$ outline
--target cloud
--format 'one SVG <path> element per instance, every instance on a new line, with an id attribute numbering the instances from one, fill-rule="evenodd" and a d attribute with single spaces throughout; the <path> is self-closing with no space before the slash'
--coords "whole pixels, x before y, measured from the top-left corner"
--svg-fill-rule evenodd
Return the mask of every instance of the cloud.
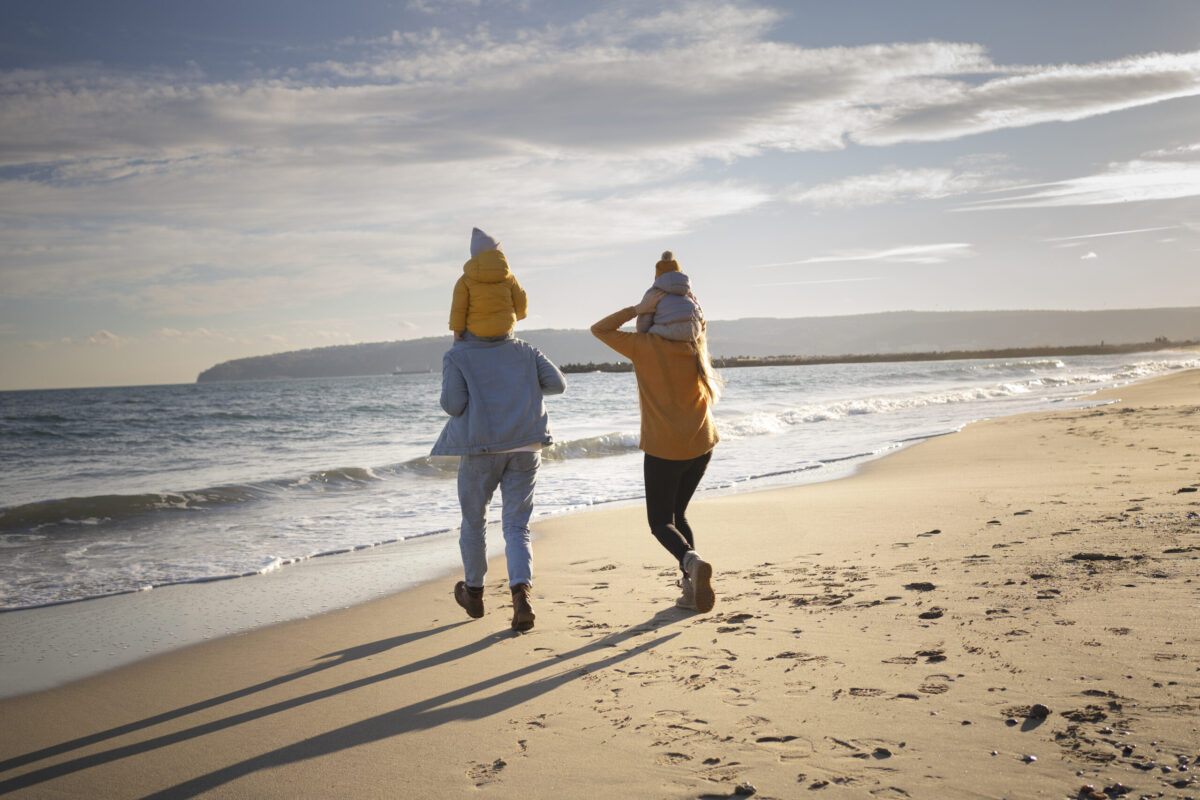
<path id="1" fill-rule="evenodd" d="M 1113 231 L 1069 236 L 1055 237 L 1043 240 L 1049 242 L 1073 242 L 1077 240 L 1084 240 L 1098 238 L 1129 235 L 1141 233 L 1175 229 L 1177 226 L 1160 226 L 1145 228 Z"/>
<path id="2" fill-rule="evenodd" d="M 1080 257 L 1081 260 L 1093 260 L 1098 259 L 1098 255 L 1094 252 L 1090 251 Z"/>
<path id="3" fill-rule="evenodd" d="M 944 141 L 1007 128 L 1023 127 L 1053 121 L 1071 121 L 1158 102 L 1200 94 L 1200 52 L 1179 53 L 1157 53 L 1086 65 L 1035 66 L 1016 69 L 1020 74 L 991 79 L 975 86 L 965 82 L 943 82 L 937 95 L 918 96 L 894 108 L 889 119 L 854 137 L 863 144 L 884 145 L 908 141 Z"/>
<path id="4" fill-rule="evenodd" d="M 1133 229 L 1101 232 L 1088 234 L 1054 237 L 1042 240 L 1047 242 L 1054 243 L 1054 247 L 1066 249 L 1087 246 L 1092 239 L 1134 235 L 1138 234 L 1168 230 L 1178 230 L 1180 226 L 1173 225 Z M 1169 237 L 1157 239 L 1158 243 L 1168 243 L 1175 240 Z M 1093 258 L 1096 254 L 1091 254 Z"/>
<path id="5" fill-rule="evenodd" d="M 163 340 L 186 342 L 194 342 L 199 341 L 208 342 L 234 343 L 239 340 L 226 333 L 214 331 L 201 327 L 186 331 L 170 328 L 162 328 L 155 331 L 156 336 Z"/>
<path id="6" fill-rule="evenodd" d="M 769 179 L 733 180 L 731 166 L 763 155 L 949 139 L 1041 122 L 1070 120 L 1200 92 L 1200 54 L 1153 54 L 1090 65 L 996 65 L 981 44 L 938 41 L 810 48 L 772 38 L 781 12 L 744 2 L 687 0 L 644 7 L 626 2 L 561 23 L 496 33 L 488 28 L 406 30 L 372 39 L 331 43 L 338 57 L 282 72 L 256 65 L 244 78 L 212 81 L 198 71 L 109 71 L 95 65 L 0 72 L 0 208 L 0 278 L 6 299 L 57 298 L 83 292 L 123 310 L 190 316 L 298 306 L 359 291 L 399 291 L 434 286 L 462 259 L 464 229 L 482 218 L 527 255 L 522 268 L 547 270 L 614 247 L 688 233 L 710 222 L 754 210 L 780 195 Z M 895 169 L 783 192 L 793 202 L 836 207 L 947 197 L 995 188 L 987 169 Z M 1081 180 L 1018 190 L 983 207 L 1100 202 L 1114 190 Z M 1192 194 L 1194 180 L 1169 176 L 1190 153 L 1171 151 L 1137 161 L 1143 197 Z M 830 257 L 898 263 L 933 263 L 970 253 L 966 244 L 950 249 Z M 419 1 L 415 7 L 459 19 L 470 2 Z"/>
<path id="7" fill-rule="evenodd" d="M 1200 160 L 1200 144 L 1191 144 L 1168 148 L 1160 149 L 1147 153 L 1144 157 L 1150 159 L 1160 159 L 1172 161 Z"/>
<path id="8" fill-rule="evenodd" d="M 353 60 L 325 61 L 282 76 L 212 84 L 190 74 L 8 73 L 0 78 L 5 113 L 0 124 L 0 164 L 52 164 L 98 157 L 162 165 L 220 154 L 236 157 L 266 149 L 302 155 L 316 148 L 393 164 L 530 155 L 548 159 L 621 153 L 691 164 L 703 157 L 738 158 L 769 150 L 817 150 L 843 147 L 847 140 L 870 145 L 951 139 L 1003 128 L 1074 119 L 1200 93 L 1200 53 L 1147 55 L 1093 65 L 995 66 L 978 44 L 930 42 L 811 49 L 769 38 L 780 13 L 748 4 L 694 1 L 643 14 L 626 6 L 591 14 L 565 25 L 525 29 L 500 39 L 483 27 L 458 37 L 435 30 L 388 37 Z"/>
<path id="9" fill-rule="evenodd" d="M 752 285 L 761 287 L 829 284 L 859 282 L 870 282 L 884 279 L 881 277 L 859 277 L 857 278 L 817 279 L 809 280 L 757 283 Z"/>
<path id="10" fill-rule="evenodd" d="M 936 168 L 914 169 L 892 168 L 878 173 L 853 176 L 837 181 L 795 190 L 787 197 L 791 202 L 826 207 L 850 208 L 899 202 L 914 199 L 938 199 L 996 187 L 999 182 L 989 173 L 974 171 L 957 172 L 951 169 Z"/>
<path id="11" fill-rule="evenodd" d="M 109 331 L 101 329 L 90 335 L 78 337 L 61 337 L 57 343 L 64 346 L 77 347 L 119 348 L 137 341 L 132 338 L 121 337 Z M 29 343 L 36 347 L 39 343 Z"/>
<path id="12" fill-rule="evenodd" d="M 759 268 L 834 263 L 859 262 L 874 262 L 908 264 L 933 264 L 944 263 L 950 260 L 974 255 L 969 243 L 937 243 L 931 244 L 893 247 L 881 250 L 841 252 L 829 255 L 819 256 L 797 261 L 758 265 L 750 268 Z"/>
<path id="13" fill-rule="evenodd" d="M 988 210 L 1100 205 L 1186 198 L 1200 195 L 1200 162 L 1165 162 L 1141 160 L 1109 165 L 1106 171 L 1092 175 L 1055 182 L 1012 187 L 1010 196 L 973 202 L 963 206 L 958 210 Z"/>

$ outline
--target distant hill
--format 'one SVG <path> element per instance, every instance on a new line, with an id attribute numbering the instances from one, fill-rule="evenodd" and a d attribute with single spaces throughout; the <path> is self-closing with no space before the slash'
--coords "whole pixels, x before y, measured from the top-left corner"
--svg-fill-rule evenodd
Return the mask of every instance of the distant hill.
<path id="1" fill-rule="evenodd" d="M 1153 341 L 1159 337 L 1174 341 L 1200 340 L 1200 307 L 1087 311 L 888 312 L 875 314 L 800 318 L 751 318 L 728 321 L 714 320 L 708 323 L 709 347 L 714 356 L 723 358 L 798 355 L 818 356 L 873 353 L 883 354 L 1053 346 L 1072 346 Z M 432 371 L 440 372 L 442 356 L 451 343 L 449 335 L 419 339 L 326 347 L 238 359 L 215 365 L 198 375 L 198 382 L 283 378 L 332 377 Z M 559 365 L 612 361 L 620 358 L 585 330 L 518 330 L 519 337 L 537 346 Z"/>

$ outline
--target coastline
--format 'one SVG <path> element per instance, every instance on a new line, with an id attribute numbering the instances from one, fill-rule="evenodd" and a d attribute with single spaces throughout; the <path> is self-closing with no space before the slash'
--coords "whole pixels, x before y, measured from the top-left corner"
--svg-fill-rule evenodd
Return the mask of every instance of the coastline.
<path id="1" fill-rule="evenodd" d="M 0 788 L 32 797 L 104 791 L 109 796 L 392 796 L 401 791 L 460 797 L 482 790 L 539 798 L 603 787 L 640 796 L 728 796 L 745 781 L 767 797 L 820 788 L 823 796 L 926 796 L 940 786 L 954 796 L 1004 796 L 1014 785 L 1055 796 L 1075 796 L 1080 784 L 1118 780 L 1143 792 L 1180 779 L 1200 727 L 1197 634 L 1191 620 L 1200 587 L 1200 533 L 1194 489 L 1200 482 L 1199 369 L 1102 392 L 1114 405 L 996 418 L 888 455 L 841 481 L 701 499 L 691 515 L 704 555 L 717 565 L 718 606 L 710 616 L 673 610 L 673 572 L 646 531 L 640 505 L 539 520 L 534 569 L 538 628 L 522 637 L 507 631 L 501 562 L 488 575 L 488 616 L 476 623 L 462 617 L 441 582 L 428 583 L 369 603 L 177 650 L 49 691 L 0 701 L 8 725 L 0 755 Z M 1159 754 L 1153 774 L 1132 762 Z M 1039 702 L 1052 711 L 1044 720 L 1027 714 Z"/>
<path id="2" fill-rule="evenodd" d="M 1162 339 L 1153 342 L 1113 344 L 995 348 L 990 349 L 848 354 L 805 356 L 797 355 L 717 357 L 713 359 L 714 366 L 719 369 L 765 366 L 799 366 L 965 360 L 978 359 L 1045 358 L 1132 353 L 1151 353 L 1170 350 L 1196 349 L 1200 343 L 1193 341 L 1174 342 Z M 632 372 L 632 364 L 627 361 L 594 363 L 570 363 L 561 366 L 565 374 L 593 372 Z"/>

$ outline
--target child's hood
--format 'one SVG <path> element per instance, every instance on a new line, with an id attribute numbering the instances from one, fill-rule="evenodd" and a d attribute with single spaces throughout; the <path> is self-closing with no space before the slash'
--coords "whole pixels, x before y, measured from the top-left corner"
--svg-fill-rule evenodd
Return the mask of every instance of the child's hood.
<path id="1" fill-rule="evenodd" d="M 686 295 L 690 290 L 690 282 L 688 276 L 684 273 L 680 271 L 672 271 L 664 273 L 655 279 L 653 286 L 670 294 L 679 295 Z"/>
<path id="2" fill-rule="evenodd" d="M 467 278 L 482 283 L 502 283 L 511 275 L 505 254 L 499 250 L 487 250 L 472 258 L 464 264 L 463 271 Z"/>

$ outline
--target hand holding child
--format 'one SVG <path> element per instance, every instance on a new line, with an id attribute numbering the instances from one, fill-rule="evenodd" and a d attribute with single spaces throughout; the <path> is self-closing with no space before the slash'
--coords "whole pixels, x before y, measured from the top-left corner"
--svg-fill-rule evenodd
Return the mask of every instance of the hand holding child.
<path id="1" fill-rule="evenodd" d="M 644 314 L 653 313 L 659 302 L 667 293 L 659 289 L 652 289 L 644 295 L 641 301 L 634 307 L 634 311 L 638 314 Z"/>

